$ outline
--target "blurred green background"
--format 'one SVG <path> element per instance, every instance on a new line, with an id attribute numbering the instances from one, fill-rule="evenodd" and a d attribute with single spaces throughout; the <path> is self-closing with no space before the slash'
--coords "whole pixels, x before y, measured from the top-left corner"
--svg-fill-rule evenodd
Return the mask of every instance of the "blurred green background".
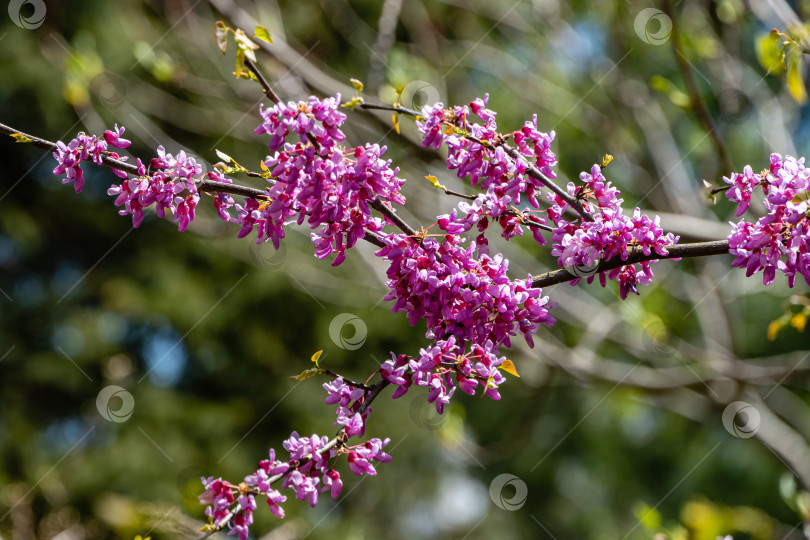
<path id="1" fill-rule="evenodd" d="M 724 238 L 734 207 L 723 200 L 713 207 L 701 191 L 704 178 L 718 186 L 726 170 L 694 110 L 676 58 L 684 58 L 735 167 L 767 168 L 769 152 L 807 155 L 810 123 L 778 73 L 768 77 L 756 54 L 764 35 L 810 17 L 810 2 L 681 1 L 673 6 L 682 51 L 673 51 L 672 19 L 651 2 L 369 0 L 9 2 L 9 16 L 0 16 L 0 122 L 47 139 L 69 141 L 80 129 L 97 134 L 116 123 L 126 126 L 132 155 L 149 160 L 160 143 L 171 153 L 184 149 L 212 166 L 218 148 L 254 170 L 267 151 L 266 141 L 253 135 L 262 94 L 257 84 L 233 80 L 233 49 L 223 58 L 212 39 L 216 19 L 250 30 L 257 23 L 269 28 L 275 42 L 257 55 L 278 93 L 290 99 L 352 91 L 349 77 L 365 81 L 365 100 L 392 102 L 401 84 L 406 107 L 437 100 L 460 105 L 488 92 L 503 131 L 515 129 L 536 112 L 541 129 L 554 130 L 562 184 L 609 153 L 616 157 L 605 174 L 622 190 L 627 205 L 661 213 L 664 225 L 687 241 Z M 383 302 L 385 269 L 368 245 L 359 245 L 337 270 L 313 257 L 307 230 L 292 231 L 279 252 L 241 239 L 206 206 L 186 234 L 151 214 L 136 231 L 105 193 L 115 178 L 108 170 L 85 165 L 86 187 L 80 197 L 51 174 L 51 155 L 3 138 L 0 189 L 0 532 L 1 538 L 191 538 L 203 523 L 199 477 L 211 475 L 238 481 L 293 431 L 332 435 L 333 407 L 323 404 L 322 380 L 293 381 L 321 348 L 327 368 L 363 380 L 393 351 L 413 354 L 426 344 L 423 327 L 412 328 Z M 315 510 L 290 497 L 285 521 L 276 520 L 260 503 L 253 531 L 256 538 L 675 538 L 798 539 L 810 518 L 796 463 L 810 464 L 807 337 L 790 326 L 768 341 L 768 323 L 796 310 L 807 284 L 789 290 L 782 278 L 768 288 L 730 268 L 731 256 L 656 265 L 656 283 L 622 303 L 614 285 L 548 288 L 559 324 L 538 334 L 534 350 L 516 342 L 509 354 L 522 376 L 505 384 L 500 403 L 457 394 L 446 416 L 436 417 L 418 389 L 395 402 L 387 392 L 374 405 L 367 436 L 391 437 L 392 463 L 380 466 L 377 478 L 359 478 L 346 471 L 340 500 L 323 499 Z M 471 189 L 444 169 L 441 156 L 419 148 L 412 120 L 401 118 L 402 135 L 392 132 L 390 114 L 349 113 L 349 141 L 383 143 L 406 179 L 409 223 L 427 226 L 456 203 L 427 186 L 427 173 L 456 190 Z M 514 278 L 555 268 L 554 260 L 527 237 L 505 245 L 492 237 L 493 247 L 507 255 Z M 723 410 L 734 400 L 753 404 L 757 437 L 736 437 L 723 425 Z M 351 351 L 329 336 L 330 322 L 343 312 L 359 317 L 367 339 Z M 133 396 L 131 416 L 107 421 L 96 403 L 101 390 L 113 384 Z M 112 411 L 129 406 L 120 393 L 107 403 Z"/>

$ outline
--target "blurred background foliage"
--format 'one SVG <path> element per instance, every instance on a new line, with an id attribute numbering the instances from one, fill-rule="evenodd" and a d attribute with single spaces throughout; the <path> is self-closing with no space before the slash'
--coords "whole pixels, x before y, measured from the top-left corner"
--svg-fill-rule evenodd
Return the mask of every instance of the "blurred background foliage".
<path id="1" fill-rule="evenodd" d="M 218 18 L 250 31 L 256 23 L 268 26 L 275 42 L 259 53 L 259 63 L 283 97 L 353 93 L 348 78 L 364 80 L 366 101 L 394 101 L 396 88 L 404 84 L 403 105 L 417 107 L 429 101 L 462 104 L 488 92 L 503 131 L 515 129 L 536 112 L 541 129 L 554 130 L 563 184 L 609 152 L 616 157 L 606 174 L 623 192 L 627 207 L 654 211 L 685 241 L 723 238 L 734 209 L 724 200 L 712 205 L 701 190 L 703 178 L 716 185 L 727 173 L 695 109 L 676 57 L 684 58 L 736 169 L 767 167 L 770 151 L 806 156 L 810 122 L 781 75 L 768 76 L 756 53 L 772 26 L 787 32 L 810 15 L 810 1 L 680 0 L 669 16 L 641 10 L 664 7 L 645 1 L 388 0 L 130 1 L 48 1 L 42 25 L 28 29 L 0 16 L 0 122 L 48 139 L 70 140 L 80 129 L 97 134 L 116 123 L 126 125 L 131 154 L 149 159 L 159 143 L 172 153 L 184 149 L 211 166 L 218 148 L 254 170 L 268 149 L 253 133 L 262 95 L 258 85 L 233 79 L 233 56 L 222 57 L 212 36 Z M 199 476 L 215 475 L 238 481 L 291 432 L 333 434 L 333 408 L 323 404 L 322 380 L 292 381 L 320 348 L 328 368 L 362 380 L 392 351 L 414 353 L 427 341 L 383 303 L 385 267 L 361 244 L 337 270 L 314 258 L 306 231 L 292 232 L 280 251 L 241 240 L 206 207 L 186 234 L 151 214 L 136 232 L 104 193 L 115 177 L 108 171 L 85 165 L 88 182 L 80 197 L 53 177 L 50 155 L 7 139 L 0 145 L 0 495 L 0 537 L 14 538 L 192 537 L 203 521 Z M 657 264 L 655 284 L 622 303 L 614 286 L 551 287 L 559 324 L 538 334 L 534 350 L 516 343 L 510 354 L 522 376 L 508 382 L 498 403 L 457 395 L 447 415 L 438 419 L 416 389 L 397 402 L 383 397 L 375 403 L 368 436 L 391 437 L 392 462 L 370 480 L 349 474 L 340 501 L 323 500 L 315 510 L 291 499 L 281 523 L 260 506 L 253 532 L 264 538 L 709 538 L 732 533 L 736 539 L 801 539 L 809 516 L 795 459 L 809 463 L 807 336 L 788 323 L 800 309 L 805 283 L 790 291 L 782 278 L 768 288 L 730 268 L 731 256 Z M 402 135 L 392 132 L 390 114 L 349 113 L 349 140 L 384 143 L 407 179 L 408 221 L 427 226 L 456 203 L 428 187 L 427 173 L 454 190 L 466 187 L 443 168 L 440 155 L 419 148 L 411 119 L 401 119 Z M 509 257 L 515 278 L 552 269 L 555 261 L 527 237 L 506 245 L 490 240 Z M 762 422 L 755 438 L 736 437 L 723 427 L 722 410 L 735 399 L 753 403 Z M 357 350 L 343 350 L 329 336 L 330 321 L 341 312 L 355 314 L 367 327 L 366 342 Z M 121 386 L 135 398 L 132 416 L 122 422 L 107 421 L 99 413 L 96 396 L 108 385 Z M 490 495 L 490 484 L 503 473 L 528 487 L 523 507 L 507 511 L 516 483 Z M 767 340 L 768 324 L 782 316 L 784 329 Z M 670 21 L 675 23 L 681 50 L 675 53 Z M 31 1 L 20 8 L 25 19 L 36 12 Z M 787 440 L 794 452 L 787 456 L 778 449 Z"/>

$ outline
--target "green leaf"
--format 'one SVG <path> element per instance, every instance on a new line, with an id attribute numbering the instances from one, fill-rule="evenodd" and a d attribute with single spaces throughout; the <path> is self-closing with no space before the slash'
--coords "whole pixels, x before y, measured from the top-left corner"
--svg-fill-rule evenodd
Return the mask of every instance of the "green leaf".
<path id="1" fill-rule="evenodd" d="M 756 54 L 761 66 L 769 73 L 778 75 L 783 71 L 784 57 L 784 51 L 780 44 L 780 33 L 774 29 L 768 34 L 759 38 L 756 44 Z"/>
<path id="2" fill-rule="evenodd" d="M 359 105 L 365 102 L 363 98 L 359 96 L 355 96 L 352 100 L 346 103 L 341 104 L 341 107 L 348 108 L 352 110 L 353 110 Z"/>
<path id="3" fill-rule="evenodd" d="M 436 177 L 432 175 L 425 176 L 425 177 L 433 186 L 434 187 L 446 191 L 447 189 L 445 186 L 439 183 L 437 177 Z"/>
<path id="4" fill-rule="evenodd" d="M 305 380 L 325 372 L 318 367 L 305 370 L 298 375 L 289 377 L 290 378 L 301 381 Z"/>
<path id="5" fill-rule="evenodd" d="M 33 142 L 32 139 L 28 138 L 28 137 L 21 133 L 15 133 L 10 135 L 10 137 L 14 138 L 15 142 L 22 143 L 29 143 Z"/>
<path id="6" fill-rule="evenodd" d="M 266 27 L 262 26 L 256 26 L 255 33 L 254 37 L 261 39 L 269 43 L 273 43 L 271 38 L 269 32 Z"/>
<path id="7" fill-rule="evenodd" d="M 227 50 L 228 34 L 228 28 L 222 20 L 215 22 L 215 39 L 218 47 L 224 56 Z"/>
<path id="8" fill-rule="evenodd" d="M 358 94 L 363 91 L 364 85 L 361 81 L 357 79 L 351 78 L 350 80 L 355 89 Z"/>
<path id="9" fill-rule="evenodd" d="M 787 70 L 787 87 L 790 94 L 796 102 L 802 105 L 806 104 L 808 100 L 808 95 L 805 87 L 803 75 L 804 67 L 804 60 L 801 51 L 797 47 L 792 47 L 787 60 L 788 65 Z"/>
<path id="10" fill-rule="evenodd" d="M 312 355 L 311 360 L 311 361 L 315 363 L 316 367 L 320 367 L 318 363 L 321 356 L 324 350 L 320 350 L 318 351 Z"/>
<path id="11" fill-rule="evenodd" d="M 226 163 L 232 162 L 232 158 L 228 155 L 221 151 L 217 149 L 215 151 L 218 157 L 224 161 Z"/>

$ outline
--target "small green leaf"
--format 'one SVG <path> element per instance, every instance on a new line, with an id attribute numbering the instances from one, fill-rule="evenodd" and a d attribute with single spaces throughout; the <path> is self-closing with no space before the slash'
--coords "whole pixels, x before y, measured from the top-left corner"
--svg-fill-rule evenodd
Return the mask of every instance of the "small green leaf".
<path id="1" fill-rule="evenodd" d="M 602 168 L 606 167 L 613 161 L 614 157 L 610 154 L 605 154 L 602 159 Z"/>
<path id="2" fill-rule="evenodd" d="M 355 89 L 358 94 L 363 91 L 364 87 L 364 85 L 361 81 L 357 79 L 351 78 L 350 80 Z"/>
<path id="3" fill-rule="evenodd" d="M 353 110 L 359 105 L 365 102 L 363 98 L 359 96 L 355 96 L 352 100 L 346 103 L 341 104 L 341 107 L 348 108 L 352 110 Z"/>
<path id="4" fill-rule="evenodd" d="M 217 21 L 215 24 L 215 39 L 218 47 L 224 56 L 227 50 L 228 34 L 228 28 L 223 21 Z"/>
<path id="5" fill-rule="evenodd" d="M 273 43 L 271 38 L 269 32 L 266 27 L 262 26 L 257 26 L 255 30 L 255 37 L 263 40 L 269 43 Z"/>
<path id="6" fill-rule="evenodd" d="M 324 350 L 320 350 L 318 351 L 312 355 L 311 359 L 312 363 L 313 361 L 318 368 L 319 366 L 318 362 Z"/>
<path id="7" fill-rule="evenodd" d="M 808 100 L 808 95 L 805 87 L 803 75 L 804 67 L 804 61 L 802 53 L 796 47 L 792 47 L 787 60 L 788 64 L 787 71 L 787 87 L 790 94 L 796 102 L 802 105 L 806 104 Z"/>
<path id="8" fill-rule="evenodd" d="M 445 186 L 439 183 L 437 177 L 436 177 L 432 175 L 425 176 L 425 177 L 433 186 L 434 187 L 446 191 L 447 189 Z"/>
<path id="9" fill-rule="evenodd" d="M 763 68 L 769 73 L 777 75 L 783 70 L 784 58 L 784 51 L 780 44 L 780 33 L 774 28 L 770 33 L 762 37 L 757 41 L 756 52 L 758 60 Z"/>
<path id="10" fill-rule="evenodd" d="M 289 377 L 292 379 L 302 381 L 325 372 L 318 367 L 305 370 L 298 375 Z"/>
<path id="11" fill-rule="evenodd" d="M 34 141 L 21 133 L 15 133 L 10 135 L 10 137 L 14 138 L 16 142 L 21 143 L 30 143 Z"/>
<path id="12" fill-rule="evenodd" d="M 217 155 L 220 159 L 224 160 L 225 163 L 228 163 L 232 161 L 232 158 L 228 155 L 221 151 L 217 149 L 215 151 Z"/>

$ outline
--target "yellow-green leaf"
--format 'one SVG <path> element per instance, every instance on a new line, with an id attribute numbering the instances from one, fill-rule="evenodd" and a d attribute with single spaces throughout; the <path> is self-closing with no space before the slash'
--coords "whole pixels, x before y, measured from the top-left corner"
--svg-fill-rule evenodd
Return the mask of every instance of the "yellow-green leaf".
<path id="1" fill-rule="evenodd" d="M 305 370 L 299 374 L 295 376 L 291 376 L 290 378 L 301 381 L 308 379 L 324 372 L 324 371 L 316 367 L 317 368 L 312 368 Z"/>
<path id="2" fill-rule="evenodd" d="M 357 79 L 351 78 L 350 80 L 351 82 L 358 94 L 363 91 L 364 87 L 364 85 L 361 81 Z"/>
<path id="3" fill-rule="evenodd" d="M 443 185 L 439 183 L 437 177 L 436 177 L 432 175 L 425 176 L 425 177 L 433 186 L 434 187 L 446 191 L 447 188 Z"/>
<path id="4" fill-rule="evenodd" d="M 221 151 L 217 149 L 215 151 L 218 157 L 223 160 L 227 163 L 231 162 L 232 158 L 228 155 Z"/>
<path id="5" fill-rule="evenodd" d="M 255 37 L 263 40 L 269 43 L 273 43 L 271 38 L 269 32 L 266 27 L 262 26 L 257 26 L 255 30 Z"/>
<path id="6" fill-rule="evenodd" d="M 803 77 L 804 65 L 804 61 L 802 53 L 796 47 L 792 47 L 788 60 L 787 87 L 790 94 L 796 102 L 802 105 L 806 104 L 808 100 L 808 95 L 805 86 Z"/>
<path id="7" fill-rule="evenodd" d="M 34 141 L 21 133 L 15 133 L 10 135 L 11 137 L 15 139 L 16 142 L 21 143 L 30 143 Z"/>
<path id="8" fill-rule="evenodd" d="M 758 40 L 756 49 L 757 57 L 762 67 L 769 73 L 778 75 L 783 70 L 784 56 L 784 51 L 780 44 L 780 35 L 778 31 L 774 29 L 769 34 L 762 37 Z"/>
<path id="9" fill-rule="evenodd" d="M 218 47 L 224 56 L 227 50 L 228 34 L 228 28 L 223 21 L 217 21 L 215 24 L 215 39 Z"/>
<path id="10" fill-rule="evenodd" d="M 516 377 L 520 377 L 513 362 L 507 358 L 500 364 L 499 368 Z"/>
<path id="11" fill-rule="evenodd" d="M 783 319 L 778 319 L 771 322 L 768 327 L 767 332 L 767 338 L 771 341 L 775 340 L 777 336 L 782 329 L 784 325 Z"/>
<path id="12" fill-rule="evenodd" d="M 318 351 L 312 355 L 311 360 L 311 361 L 315 363 L 315 365 L 319 367 L 318 363 L 321 356 L 324 350 L 320 350 Z"/>
<path id="13" fill-rule="evenodd" d="M 357 107 L 356 106 L 361 104 L 365 102 L 363 98 L 359 96 L 354 96 L 352 100 L 346 103 L 341 104 L 341 107 L 348 108 L 352 110 L 353 110 Z"/>
<path id="14" fill-rule="evenodd" d="M 614 157 L 610 154 L 605 154 L 602 159 L 602 168 L 606 167 L 613 161 Z"/>
<path id="15" fill-rule="evenodd" d="M 397 134 L 400 134 L 400 131 L 398 119 L 398 115 L 399 114 L 395 113 L 392 116 L 393 126 Z"/>

